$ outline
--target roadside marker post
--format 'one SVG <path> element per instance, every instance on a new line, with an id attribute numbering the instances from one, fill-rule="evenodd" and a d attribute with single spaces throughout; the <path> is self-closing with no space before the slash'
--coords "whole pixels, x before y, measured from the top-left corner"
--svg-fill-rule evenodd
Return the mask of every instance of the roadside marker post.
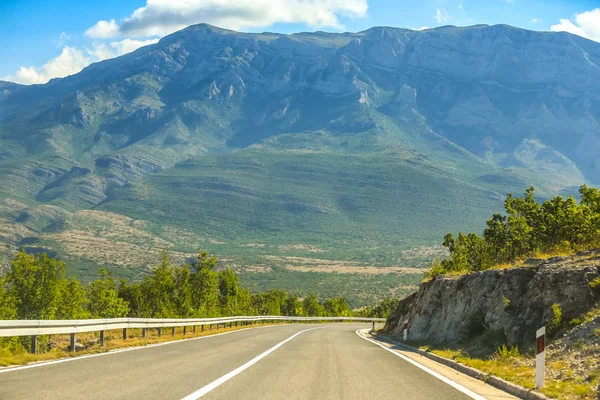
<path id="1" fill-rule="evenodd" d="M 71 351 L 74 352 L 75 352 L 76 341 L 75 334 L 76 333 L 71 333 L 70 336 L 70 346 L 69 346 Z"/>
<path id="2" fill-rule="evenodd" d="M 539 328 L 536 333 L 536 376 L 535 387 L 538 388 L 542 387 L 544 385 L 545 375 L 545 327 Z"/>
<path id="3" fill-rule="evenodd" d="M 405 341 L 405 343 L 408 339 L 408 320 L 404 322 L 403 329 L 403 341 Z"/>

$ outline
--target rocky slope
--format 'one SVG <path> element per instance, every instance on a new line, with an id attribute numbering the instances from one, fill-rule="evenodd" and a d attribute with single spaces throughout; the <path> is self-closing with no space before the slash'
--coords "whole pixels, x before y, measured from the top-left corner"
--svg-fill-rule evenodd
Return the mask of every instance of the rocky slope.
<path id="1" fill-rule="evenodd" d="M 600 297 L 590 284 L 600 276 L 600 250 L 583 252 L 569 257 L 557 257 L 546 260 L 530 260 L 523 267 L 474 273 L 458 277 L 439 277 L 422 284 L 418 292 L 405 299 L 387 322 L 386 331 L 400 335 L 403 321 L 409 320 L 409 336 L 410 340 L 452 345 L 460 344 L 474 351 L 492 351 L 501 344 L 520 345 L 530 349 L 535 340 L 535 331 L 542 326 L 551 326 L 555 315 L 552 306 L 558 304 L 562 313 L 559 326 L 549 329 L 549 337 L 556 337 L 567 329 L 569 322 L 577 318 L 582 323 L 592 323 L 589 327 L 571 334 L 574 338 L 594 331 L 596 321 L 585 321 L 584 315 L 597 307 Z"/>

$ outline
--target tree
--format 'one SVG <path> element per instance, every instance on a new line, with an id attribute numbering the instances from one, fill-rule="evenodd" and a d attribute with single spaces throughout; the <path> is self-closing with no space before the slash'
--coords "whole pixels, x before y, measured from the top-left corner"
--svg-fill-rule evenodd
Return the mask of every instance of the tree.
<path id="1" fill-rule="evenodd" d="M 497 263 L 502 263 L 507 261 L 507 257 L 506 250 L 509 239 L 509 234 L 506 222 L 507 218 L 499 214 L 494 214 L 492 218 L 486 222 L 487 227 L 484 231 L 484 239 L 489 248 L 488 252 L 492 260 Z"/>
<path id="2" fill-rule="evenodd" d="M 63 280 L 60 290 L 60 296 L 57 308 L 57 318 L 62 319 L 83 319 L 88 318 L 90 314 L 87 310 L 88 301 L 85 289 L 77 279 L 72 278 Z"/>
<path id="3" fill-rule="evenodd" d="M 190 280 L 191 273 L 188 264 L 174 268 L 174 288 L 173 299 L 176 315 L 180 318 L 188 318 L 194 315 L 194 311 L 192 301 L 192 286 Z"/>
<path id="4" fill-rule="evenodd" d="M 220 312 L 219 307 L 220 302 L 219 281 L 218 274 L 213 269 L 217 263 L 216 257 L 210 257 L 208 253 L 198 250 L 198 255 L 196 263 L 194 265 L 195 271 L 191 277 L 192 293 L 192 304 L 195 314 L 200 317 L 214 317 L 219 316 Z"/>
<path id="5" fill-rule="evenodd" d="M 142 292 L 144 297 L 145 313 L 153 318 L 173 318 L 177 317 L 176 307 L 173 301 L 175 293 L 175 280 L 174 273 L 167 250 L 163 250 L 161 262 L 151 273 L 149 276 L 145 277 L 142 283 Z"/>
<path id="6" fill-rule="evenodd" d="M 0 278 L 0 320 L 17 319 L 17 310 L 15 306 L 15 302 L 6 289 L 5 281 L 1 275 Z"/>
<path id="7" fill-rule="evenodd" d="M 125 279 L 121 279 L 118 290 L 118 296 L 126 302 L 129 306 L 129 311 L 128 316 L 138 318 L 147 318 L 151 317 L 148 307 L 146 307 L 144 295 L 142 288 L 142 284 L 138 283 L 130 283 Z"/>
<path id="8" fill-rule="evenodd" d="M 311 294 L 304 299 L 302 304 L 303 312 L 305 316 L 322 316 L 324 312 L 322 305 L 319 303 L 318 299 L 315 294 Z"/>
<path id="9" fill-rule="evenodd" d="M 221 313 L 228 316 L 241 315 L 248 313 L 251 307 L 251 295 L 249 291 L 241 286 L 238 275 L 229 268 L 219 273 L 219 298 L 221 310 Z"/>
<path id="10" fill-rule="evenodd" d="M 346 300 L 343 296 L 338 298 L 331 298 L 326 300 L 324 304 L 324 311 L 325 315 L 330 316 L 350 316 L 350 310 Z"/>
<path id="11" fill-rule="evenodd" d="M 61 291 L 65 278 L 65 268 L 62 262 L 49 258 L 45 253 L 38 256 L 30 255 L 23 250 L 14 257 L 6 278 L 8 296 L 15 301 L 18 319 L 55 319 L 61 295 Z"/>
<path id="12" fill-rule="evenodd" d="M 89 310 L 93 318 L 113 318 L 126 317 L 129 311 L 129 306 L 123 299 L 119 297 L 115 286 L 115 282 L 112 274 L 102 268 L 99 270 L 100 278 L 90 283 L 88 287 Z"/>
<path id="13" fill-rule="evenodd" d="M 297 295 L 292 294 L 288 294 L 283 305 L 282 310 L 282 315 L 291 316 L 298 316 L 302 315 L 302 304 L 299 300 Z"/>

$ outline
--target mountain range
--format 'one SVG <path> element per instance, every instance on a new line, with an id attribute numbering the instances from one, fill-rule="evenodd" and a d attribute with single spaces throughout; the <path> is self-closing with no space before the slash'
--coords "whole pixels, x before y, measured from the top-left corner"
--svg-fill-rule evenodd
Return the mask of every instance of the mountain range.
<path id="1" fill-rule="evenodd" d="M 600 184 L 600 44 L 566 33 L 533 32 L 503 25 L 449 26 L 419 31 L 379 26 L 359 33 L 241 33 L 202 24 L 191 26 L 126 55 L 90 65 L 78 74 L 31 87 L 0 81 L 0 240 L 7 256 L 23 245 L 30 251 L 47 251 L 68 261 L 69 268 L 83 276 L 94 276 L 100 264 L 123 276 L 136 276 L 155 264 L 162 248 L 169 247 L 177 260 L 191 257 L 198 246 L 213 252 L 238 269 L 249 286 L 262 289 L 277 286 L 336 295 L 354 287 L 353 304 L 366 303 L 377 286 L 395 295 L 412 289 L 420 276 L 418 271 L 432 256 L 444 254 L 439 244 L 445 232 L 481 230 L 491 212 L 501 209 L 506 192 L 521 193 L 527 186 L 535 185 L 539 197 L 573 193 L 578 184 Z"/>

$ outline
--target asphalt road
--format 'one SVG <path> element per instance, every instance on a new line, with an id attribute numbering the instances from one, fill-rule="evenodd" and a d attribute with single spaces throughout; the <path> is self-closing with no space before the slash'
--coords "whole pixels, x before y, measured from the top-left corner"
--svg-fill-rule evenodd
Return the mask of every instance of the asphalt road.
<path id="1" fill-rule="evenodd" d="M 391 398 L 460 400 L 471 398 L 451 386 L 378 346 L 359 337 L 354 331 L 370 326 L 357 324 L 305 325 L 299 324 L 252 329 L 136 350 L 11 371 L 0 371 L 0 399 L 171 399 L 176 400 L 197 398 L 202 395 L 207 399 L 351 399 Z"/>

